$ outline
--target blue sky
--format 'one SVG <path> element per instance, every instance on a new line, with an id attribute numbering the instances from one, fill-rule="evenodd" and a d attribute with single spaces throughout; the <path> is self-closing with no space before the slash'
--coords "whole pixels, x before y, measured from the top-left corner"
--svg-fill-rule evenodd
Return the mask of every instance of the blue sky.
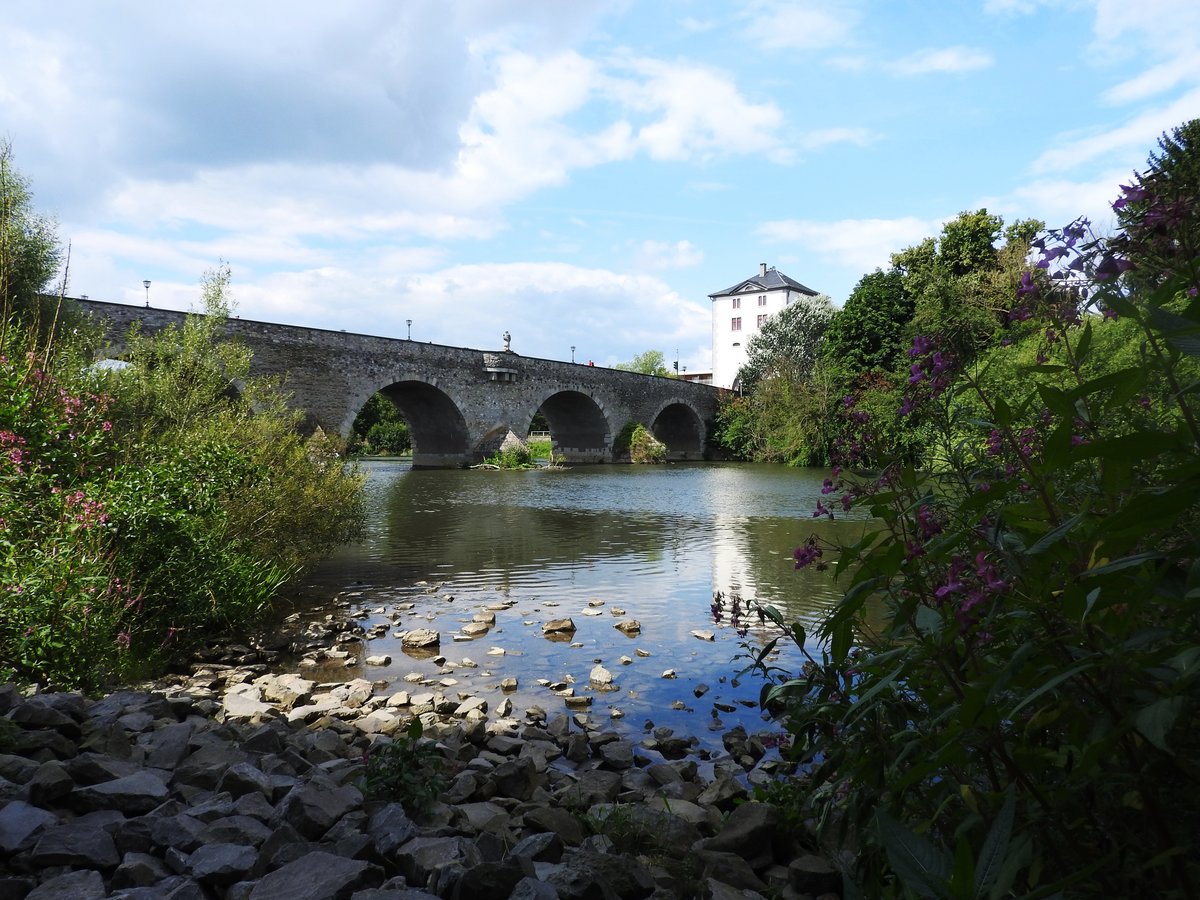
<path id="1" fill-rule="evenodd" d="M 862 0 L 703 2 L 699 0 L 408 0 L 211 2 L 14 0 L 0 19 L 0 133 L 71 252 L 70 292 L 110 301 L 143 303 L 148 278 L 152 305 L 186 310 L 196 304 L 204 271 L 227 260 L 242 317 L 401 336 L 455 345 L 497 349 L 507 328 L 519 354 L 610 364 L 656 348 L 695 372 L 709 366 L 710 294 L 769 265 L 842 303 L 858 279 L 963 210 L 985 207 L 1009 220 L 1034 217 L 1059 226 L 1082 214 L 1107 227 L 1118 184 L 1143 165 L 1159 134 L 1200 114 L 1200 4 L 1190 0 Z"/>

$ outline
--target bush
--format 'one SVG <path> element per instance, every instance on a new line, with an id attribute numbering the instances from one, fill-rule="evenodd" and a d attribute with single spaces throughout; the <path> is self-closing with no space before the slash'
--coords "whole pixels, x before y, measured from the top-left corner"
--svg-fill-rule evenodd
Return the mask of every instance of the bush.
<path id="1" fill-rule="evenodd" d="M 59 333 L 51 344 L 32 326 L 7 329 L 0 344 L 0 592 L 0 676 L 92 689 L 154 672 L 177 649 L 207 640 L 213 632 L 249 624 L 267 608 L 280 585 L 303 566 L 357 533 L 362 520 L 358 478 L 347 472 L 334 444 L 319 432 L 306 441 L 295 431 L 299 421 L 272 385 L 245 378 L 249 354 L 219 340 L 226 271 L 208 283 L 211 315 L 152 337 L 131 335 L 128 369 L 101 375 L 83 364 L 84 353 Z"/>
<path id="2" fill-rule="evenodd" d="M 1140 896 L 1191 897 L 1200 892 L 1200 864 L 1189 848 L 1200 829 L 1200 789 L 1194 764 L 1200 753 L 1200 432 L 1192 402 L 1200 343 L 1197 261 L 1135 283 L 1118 277 L 1129 263 L 1077 223 L 1039 243 L 1041 269 L 1026 274 L 1014 321 L 1036 322 L 1041 344 L 1022 379 L 993 378 L 994 368 L 959 368 L 934 338 L 918 337 L 909 353 L 913 368 L 900 414 L 924 416 L 938 465 L 891 464 L 875 477 L 835 470 L 826 491 L 869 508 L 878 525 L 856 543 L 831 547 L 815 536 L 795 551 L 797 568 L 837 559 L 837 575 L 848 582 L 844 596 L 820 628 L 828 650 L 797 675 L 775 672 L 763 693 L 764 706 L 782 715 L 808 782 L 801 811 L 850 864 L 847 876 L 870 897 Z M 1109 372 L 1095 355 L 1103 317 L 1126 319 L 1141 349 L 1134 364 Z M 803 645 L 805 631 L 769 609 L 765 613 Z"/>
<path id="3" fill-rule="evenodd" d="M 667 449 L 665 445 L 656 439 L 652 433 L 641 424 L 637 424 L 631 432 L 629 442 L 629 450 L 632 463 L 640 464 L 655 464 L 665 462 L 667 454 Z"/>

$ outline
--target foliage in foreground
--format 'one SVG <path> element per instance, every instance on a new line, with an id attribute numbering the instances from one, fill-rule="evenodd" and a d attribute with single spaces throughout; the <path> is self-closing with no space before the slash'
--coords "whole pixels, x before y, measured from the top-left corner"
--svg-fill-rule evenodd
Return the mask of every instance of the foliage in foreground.
<path id="1" fill-rule="evenodd" d="M 358 783 L 366 799 L 400 802 L 409 813 L 417 817 L 428 812 L 446 787 L 447 761 L 434 742 L 423 739 L 423 729 L 420 719 L 414 717 L 405 733 L 375 744 L 364 754 L 365 771 Z"/>
<path id="2" fill-rule="evenodd" d="M 808 784 L 801 807 L 846 866 L 851 896 L 954 898 L 1200 896 L 1200 552 L 1200 432 L 1194 407 L 1200 351 L 1200 247 L 1147 248 L 1130 228 L 1115 242 L 1097 241 L 1080 221 L 1040 242 L 1039 266 L 1026 275 L 1011 320 L 1039 342 L 1024 379 L 995 378 L 991 365 L 969 365 L 934 337 L 915 338 L 903 411 L 923 417 L 935 438 L 938 465 L 932 469 L 897 463 L 873 474 L 834 471 L 825 489 L 848 504 L 866 504 L 880 525 L 855 544 L 832 548 L 813 538 L 795 552 L 797 567 L 835 561 L 848 589 L 820 630 L 828 650 L 796 676 L 775 671 L 762 701 L 784 721 Z M 1124 368 L 1097 373 L 1095 355 L 1101 322 L 1114 317 L 1137 336 L 1137 350 Z M 1118 207 L 1137 201 L 1149 217 L 1180 205 L 1140 181 L 1126 188 Z M 1198 221 L 1195 193 L 1185 199 L 1187 222 Z M 767 612 L 803 645 L 804 631 Z M 833 516 L 823 501 L 815 514 Z"/>
<path id="3" fill-rule="evenodd" d="M 278 588 L 302 566 L 354 535 L 362 524 L 358 482 L 323 434 L 303 441 L 296 429 L 298 421 L 274 386 L 247 378 L 249 353 L 221 339 L 228 270 L 218 270 L 207 282 L 208 317 L 191 316 L 183 327 L 152 336 L 129 335 L 127 369 L 103 372 L 82 364 L 81 350 L 60 333 L 55 344 L 30 327 L 8 329 L 0 346 L 0 590 L 0 676 L 91 689 L 154 671 L 181 646 L 194 645 L 215 631 L 246 625 L 266 610 Z"/>

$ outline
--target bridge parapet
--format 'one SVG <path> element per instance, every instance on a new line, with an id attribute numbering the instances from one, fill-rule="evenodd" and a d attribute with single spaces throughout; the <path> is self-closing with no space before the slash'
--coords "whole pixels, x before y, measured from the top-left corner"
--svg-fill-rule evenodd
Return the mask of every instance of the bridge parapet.
<path id="1" fill-rule="evenodd" d="M 408 420 L 414 439 L 414 465 L 444 467 L 473 464 L 495 449 L 509 431 L 525 436 L 535 414 L 541 411 L 548 421 L 556 454 L 573 463 L 613 462 L 613 438 L 629 423 L 643 423 L 668 445 L 669 459 L 701 459 L 707 457 L 706 431 L 716 412 L 721 391 L 708 385 L 567 362 L 527 357 L 503 350 L 480 350 L 354 333 L 230 318 L 225 321 L 225 335 L 246 345 L 253 353 L 251 375 L 281 377 L 294 407 L 304 411 L 309 426 L 347 436 L 358 412 L 373 394 L 380 391 L 394 401 Z M 81 299 L 80 305 L 95 318 L 106 321 L 114 349 L 120 351 L 122 337 L 136 321 L 149 333 L 184 322 L 186 313 Z"/>

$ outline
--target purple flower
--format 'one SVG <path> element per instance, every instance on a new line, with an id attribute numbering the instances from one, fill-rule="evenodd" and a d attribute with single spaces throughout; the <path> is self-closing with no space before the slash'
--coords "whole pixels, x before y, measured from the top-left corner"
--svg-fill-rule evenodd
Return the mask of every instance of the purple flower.
<path id="1" fill-rule="evenodd" d="M 1027 271 L 1022 274 L 1017 293 L 1017 297 L 1023 297 L 1027 295 L 1037 295 L 1039 288 L 1034 280 L 1031 272 Z"/>
<path id="2" fill-rule="evenodd" d="M 909 384 L 915 384 L 925 379 L 925 374 L 920 363 L 913 363 L 910 368 L 910 376 L 908 380 Z"/>
<path id="3" fill-rule="evenodd" d="M 813 563 L 822 556 L 822 552 L 811 540 L 802 546 L 795 549 L 793 556 L 795 560 L 795 569 L 803 568 Z"/>
<path id="4" fill-rule="evenodd" d="M 834 483 L 831 479 L 825 479 L 823 485 L 821 492 L 824 495 L 831 493 L 836 489 Z"/>
<path id="5" fill-rule="evenodd" d="M 906 416 L 912 413 L 916 409 L 916 405 L 911 397 L 906 395 L 902 398 L 902 402 L 898 412 L 901 417 Z"/>
<path id="6" fill-rule="evenodd" d="M 908 352 L 909 358 L 914 358 L 928 354 L 933 349 L 934 344 L 931 338 L 923 335 L 915 335 L 912 346 Z"/>

